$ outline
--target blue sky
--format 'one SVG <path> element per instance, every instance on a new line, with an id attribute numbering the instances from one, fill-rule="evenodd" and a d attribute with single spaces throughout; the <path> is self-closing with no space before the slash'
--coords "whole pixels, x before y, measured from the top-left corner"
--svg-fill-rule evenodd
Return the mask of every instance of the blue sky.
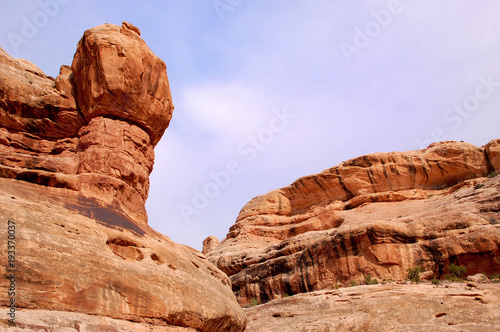
<path id="1" fill-rule="evenodd" d="M 468 1 L 460 0 L 320 1 L 300 0 L 112 1 L 72 1 L 64 0 L 14 1 L 0 0 L 0 46 L 12 56 L 27 59 L 39 66 L 48 75 L 57 76 L 61 64 L 71 64 L 78 40 L 86 29 L 105 23 L 120 24 L 127 21 L 139 27 L 148 46 L 166 63 L 175 109 L 171 124 L 155 150 L 156 158 L 147 208 L 151 226 L 176 241 L 200 249 L 204 238 L 213 234 L 223 239 L 243 206 L 253 197 L 287 185 L 302 176 L 319 172 L 344 160 L 368 153 L 413 150 L 443 139 L 467 141 L 480 146 L 500 136 L 500 2 L 493 0 Z M 25 25 L 35 24 L 35 31 L 26 30 Z"/>

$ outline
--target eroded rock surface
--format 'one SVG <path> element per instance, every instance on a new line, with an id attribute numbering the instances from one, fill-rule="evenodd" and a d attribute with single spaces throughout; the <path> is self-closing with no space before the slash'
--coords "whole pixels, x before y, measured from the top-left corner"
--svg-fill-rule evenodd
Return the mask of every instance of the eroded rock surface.
<path id="1" fill-rule="evenodd" d="M 127 332 L 131 331 L 136 332 L 194 332 L 198 330 L 192 328 L 175 326 L 161 326 L 148 323 L 142 323 L 125 320 L 109 318 L 110 317 L 92 315 L 74 312 L 51 310 L 40 310 L 20 309 L 17 313 L 18 328 L 12 329 L 9 325 L 0 323 L 0 332 L 8 331 L 25 332 L 46 332 L 44 331 L 55 332 Z"/>
<path id="2" fill-rule="evenodd" d="M 108 24 L 87 30 L 78 44 L 72 67 L 64 66 L 56 79 L 47 76 L 29 61 L 13 59 L 0 49 L 0 217 L 5 228 L 9 220 L 16 225 L 16 264 L 16 308 L 34 313 L 23 318 L 27 323 L 38 310 L 60 311 L 63 318 L 70 312 L 103 316 L 108 320 L 102 330 L 120 330 L 109 319 L 138 322 L 137 331 L 151 326 L 159 330 L 242 331 L 247 321 L 231 290 L 229 279 L 196 250 L 178 244 L 149 228 L 144 204 L 149 191 L 149 178 L 154 162 L 154 147 L 169 124 L 173 109 L 165 64 L 151 51 L 140 37 L 139 29 L 125 22 L 121 27 Z M 7 295 L 7 253 L 0 250 L 1 291 L 0 305 L 5 307 L 9 302 Z M 2 247 L 7 248 L 6 238 L 2 238 Z"/>
<path id="3" fill-rule="evenodd" d="M 173 109 L 165 63 L 151 51 L 140 37 L 139 30 L 126 22 L 120 27 L 108 24 L 88 30 L 78 44 L 72 67 L 62 66 L 59 76 L 55 79 L 47 76 L 35 66 L 24 60 L 15 60 L 0 50 L 0 156 L 0 176 L 17 179 L 49 186 L 67 188 L 80 191 L 85 195 L 119 205 L 121 209 L 135 219 L 148 222 L 144 205 L 149 189 L 149 175 L 153 169 L 154 154 L 153 149 L 168 126 Z"/>
<path id="4" fill-rule="evenodd" d="M 348 331 L 457 331 L 495 331 L 500 329 L 500 308 L 497 304 L 500 299 L 500 284 L 482 284 L 476 289 L 467 289 L 463 283 L 455 283 L 438 287 L 430 285 L 400 285 L 394 284 L 366 286 L 320 291 L 274 300 L 265 304 L 245 309 L 249 320 L 247 332 L 329 331 L 343 332 Z"/>
<path id="5" fill-rule="evenodd" d="M 492 177 L 499 169 L 497 164 L 499 139 L 482 148 L 459 142 L 438 142 L 423 150 L 406 152 L 379 153 L 352 159 L 321 173 L 301 178 L 289 186 L 255 198 L 244 206 L 226 238 L 214 249 L 207 252 L 207 257 L 231 278 L 234 291 L 244 306 L 254 299 L 262 303 L 286 294 L 294 294 L 319 290 L 337 283 L 347 285 L 355 279 L 360 284 L 368 273 L 375 278 L 405 280 L 407 268 L 419 266 L 426 278 L 441 278 L 450 264 L 465 265 L 470 273 L 500 272 L 500 177 Z"/>
<path id="6" fill-rule="evenodd" d="M 0 214 L 4 223 L 8 220 L 15 222 L 17 247 L 16 264 L 17 307 L 27 309 L 47 309 L 61 311 L 72 311 L 153 325 L 189 327 L 206 331 L 242 331 L 245 324 L 245 317 L 231 290 L 229 279 L 211 264 L 201 253 L 179 244 L 128 217 L 113 207 L 99 201 L 89 199 L 78 192 L 66 189 L 46 187 L 18 180 L 0 178 Z M 0 300 L 2 307 L 7 304 L 7 256 L 3 251 L 0 255 L 0 269 L 2 278 Z M 8 316 L 0 318 L 5 321 Z"/>
<path id="7" fill-rule="evenodd" d="M 72 66 L 78 104 L 81 112 L 87 121 L 100 116 L 117 118 L 133 123 L 147 132 L 153 145 L 157 143 L 168 126 L 173 108 L 168 79 L 164 62 L 155 55 L 141 38 L 139 30 L 129 24 L 125 23 L 121 27 L 110 25 L 99 26 L 87 31 L 79 42 Z"/>

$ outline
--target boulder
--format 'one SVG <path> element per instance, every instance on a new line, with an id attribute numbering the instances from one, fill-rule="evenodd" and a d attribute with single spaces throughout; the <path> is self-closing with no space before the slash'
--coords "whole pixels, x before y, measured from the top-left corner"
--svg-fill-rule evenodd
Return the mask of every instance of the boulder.
<path id="1" fill-rule="evenodd" d="M 220 242 L 216 236 L 208 236 L 203 242 L 203 244 L 202 253 L 205 254 L 207 253 L 218 246 Z"/>
<path id="2" fill-rule="evenodd" d="M 155 55 L 141 38 L 139 30 L 128 23 L 124 23 L 121 27 L 109 24 L 102 25 L 86 31 L 78 44 L 77 50 L 72 65 L 77 100 L 81 112 L 87 122 L 96 117 L 102 116 L 115 118 L 130 122 L 141 128 L 149 134 L 153 145 L 156 145 L 169 123 L 172 113 L 173 107 L 165 63 Z"/>
<path id="3" fill-rule="evenodd" d="M 489 160 L 491 164 L 491 168 L 492 172 L 500 173 L 500 139 L 498 139 L 490 142 L 486 145 L 485 150 L 486 153 Z"/>

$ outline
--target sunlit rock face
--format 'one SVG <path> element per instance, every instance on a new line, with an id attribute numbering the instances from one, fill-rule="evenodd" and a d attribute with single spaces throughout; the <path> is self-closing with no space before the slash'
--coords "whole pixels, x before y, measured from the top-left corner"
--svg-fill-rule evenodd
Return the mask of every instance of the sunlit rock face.
<path id="1" fill-rule="evenodd" d="M 420 266 L 426 278 L 442 277 L 451 263 L 465 265 L 470 273 L 484 272 L 489 273 L 500 272 L 500 177 L 493 176 L 500 170 L 498 163 L 500 140 L 495 140 L 480 148 L 464 142 L 445 142 L 435 143 L 423 150 L 405 152 L 377 153 L 349 160 L 320 173 L 300 178 L 291 185 L 254 198 L 244 206 L 226 238 L 216 247 L 207 249 L 207 257 L 231 278 L 233 289 L 241 304 L 246 305 L 253 299 L 263 302 L 283 296 L 323 289 L 335 284 L 347 285 L 354 280 L 361 284 L 367 274 L 379 279 L 405 280 L 407 268 Z"/>
<path id="2" fill-rule="evenodd" d="M 246 332 L 328 331 L 344 332 L 359 331 L 495 331 L 500 329 L 500 308 L 497 304 L 500 299 L 500 283 L 482 283 L 477 287 L 464 287 L 464 283 L 451 283 L 437 287 L 430 284 L 413 284 L 409 285 L 392 283 L 333 289 L 300 294 L 280 299 L 276 299 L 262 305 L 245 308 L 249 321 Z"/>
<path id="3" fill-rule="evenodd" d="M 148 222 L 144 205 L 149 189 L 149 178 L 154 162 L 154 148 L 167 127 L 172 116 L 173 107 L 165 63 L 151 51 L 140 37 L 140 30 L 125 22 L 121 27 L 107 24 L 86 31 L 78 44 L 72 66 L 62 66 L 59 76 L 55 79 L 47 76 L 34 65 L 25 60 L 13 59 L 1 50 L 0 55 L 0 154 L 0 176 L 49 186 L 73 189 L 83 194 L 118 206 L 137 221 Z"/>
<path id="4" fill-rule="evenodd" d="M 152 324 L 162 331 L 243 331 L 247 319 L 232 293 L 229 278 L 195 250 L 174 242 L 148 227 L 145 206 L 154 159 L 153 149 L 168 126 L 173 109 L 165 63 L 151 51 L 140 37 L 139 29 L 125 22 L 121 27 L 107 24 L 88 30 L 80 41 L 71 67 L 64 66 L 56 79 L 47 76 L 32 63 L 12 58 L 0 49 L 0 215 L 4 224 L 9 220 L 15 223 L 17 250 L 16 255 L 17 307 L 32 312 L 31 316 L 22 314 L 17 318 L 27 322 L 40 310 L 59 311 L 61 321 L 69 319 L 71 312 L 95 315 L 117 320 L 114 325 L 127 321 L 138 322 L 133 329 L 140 330 Z M 0 251 L 2 286 L 7 284 L 7 256 L 5 251 Z M 2 291 L 0 305 L 5 306 L 10 302 L 6 292 Z"/>

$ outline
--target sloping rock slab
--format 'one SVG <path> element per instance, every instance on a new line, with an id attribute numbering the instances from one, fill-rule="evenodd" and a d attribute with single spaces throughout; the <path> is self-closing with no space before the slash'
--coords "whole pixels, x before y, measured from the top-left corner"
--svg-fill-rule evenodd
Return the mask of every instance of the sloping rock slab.
<path id="1" fill-rule="evenodd" d="M 246 308 L 249 323 L 246 332 L 331 331 L 339 332 L 350 331 L 369 331 L 374 332 L 397 331 L 401 332 L 418 331 L 462 331 L 479 332 L 500 330 L 500 284 L 482 284 L 476 289 L 466 289 L 465 283 L 451 283 L 446 286 L 420 285 L 402 285 L 394 284 L 351 287 L 328 291 L 320 291 L 304 294 L 298 294 L 287 298 L 277 299 L 262 305 Z"/>
<path id="2" fill-rule="evenodd" d="M 186 246 L 177 244 L 145 225 L 135 224 L 114 211 L 112 207 L 89 201 L 79 193 L 68 189 L 46 187 L 16 180 L 0 178 L 0 215 L 2 227 L 7 231 L 7 221 L 15 222 L 16 238 L 15 276 L 16 280 L 16 304 L 19 309 L 38 309 L 62 311 L 72 311 L 152 325 L 188 327 L 204 331 L 243 331 L 246 319 L 231 290 L 228 278 L 207 261 L 202 254 Z M 8 259 L 6 251 L 2 250 L 0 254 L 0 270 L 2 290 L 0 297 L 0 305 L 5 307 L 10 302 L 5 287 L 9 284 Z M 1 243 L 6 249 L 6 236 Z"/>

